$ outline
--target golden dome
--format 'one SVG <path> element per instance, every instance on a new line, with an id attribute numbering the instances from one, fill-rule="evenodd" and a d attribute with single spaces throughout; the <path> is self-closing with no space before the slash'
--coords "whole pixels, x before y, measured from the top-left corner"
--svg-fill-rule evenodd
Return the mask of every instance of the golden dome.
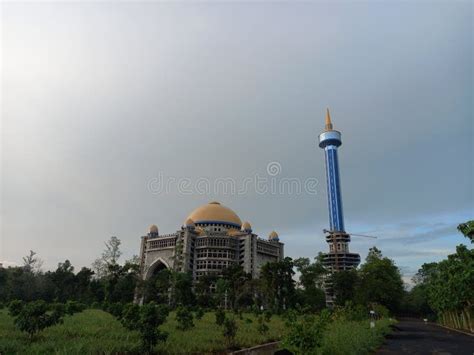
<path id="1" fill-rule="evenodd" d="M 186 219 L 192 219 L 196 224 L 203 223 L 219 223 L 230 224 L 240 228 L 242 224 L 241 220 L 236 213 L 229 208 L 222 205 L 218 202 L 213 201 L 205 205 L 199 207 L 194 210 Z"/>
<path id="2" fill-rule="evenodd" d="M 245 221 L 242 225 L 242 230 L 245 231 L 251 231 L 252 228 L 251 227 L 250 223 L 246 221 L 246 223 Z"/>
<path id="3" fill-rule="evenodd" d="M 276 231 L 272 231 L 269 235 L 269 239 L 278 239 L 279 237 Z"/>
<path id="4" fill-rule="evenodd" d="M 149 233 L 158 233 L 158 227 L 154 224 L 150 226 L 149 229 Z"/>

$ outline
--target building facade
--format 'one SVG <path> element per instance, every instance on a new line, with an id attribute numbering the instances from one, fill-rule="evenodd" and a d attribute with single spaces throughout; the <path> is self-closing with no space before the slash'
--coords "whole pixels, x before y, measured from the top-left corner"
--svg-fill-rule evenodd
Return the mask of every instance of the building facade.
<path id="1" fill-rule="evenodd" d="M 212 202 L 197 208 L 187 217 L 182 227 L 174 233 L 161 235 L 156 225 L 151 226 L 147 235 L 141 237 L 140 260 L 142 279 L 149 279 L 157 272 L 165 268 L 176 271 L 191 273 L 195 282 L 204 275 L 221 275 L 222 270 L 232 265 L 239 265 L 254 278 L 259 276 L 260 267 L 267 262 L 283 260 L 284 254 L 284 245 L 279 240 L 278 234 L 274 231 L 265 239 L 259 238 L 252 230 L 251 225 L 247 222 L 242 223 L 238 215 L 233 211 L 217 202 Z"/>

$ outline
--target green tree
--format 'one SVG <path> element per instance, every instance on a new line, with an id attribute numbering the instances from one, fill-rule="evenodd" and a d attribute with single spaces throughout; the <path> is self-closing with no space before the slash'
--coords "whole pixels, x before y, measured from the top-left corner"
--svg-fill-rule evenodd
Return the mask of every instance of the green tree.
<path id="1" fill-rule="evenodd" d="M 459 245 L 456 249 L 456 253 L 448 256 L 448 258 L 436 264 L 425 264 L 419 272 L 419 278 L 426 286 L 428 297 L 428 302 L 431 308 L 437 312 L 440 317 L 442 322 L 453 327 L 474 330 L 472 315 L 474 298 L 474 249 L 468 249 L 465 245 Z"/>
<path id="2" fill-rule="evenodd" d="M 216 324 L 220 326 L 224 324 L 225 318 L 226 318 L 224 310 L 223 310 L 220 308 L 218 308 L 215 312 L 215 314 Z"/>
<path id="3" fill-rule="evenodd" d="M 58 307 L 51 311 L 48 307 L 47 303 L 41 300 L 25 304 L 18 312 L 12 312 L 15 316 L 14 322 L 16 327 L 20 330 L 28 333 L 31 341 L 36 334 L 44 329 L 62 321 L 63 314 Z"/>
<path id="4" fill-rule="evenodd" d="M 300 287 L 296 290 L 298 303 L 305 308 L 315 311 L 322 310 L 325 306 L 325 295 L 323 289 L 322 290 L 324 276 L 328 273 L 321 262 L 320 256 L 317 256 L 312 264 L 309 258 L 299 258 L 294 260 L 294 265 L 299 273 L 300 275 L 298 283 Z"/>
<path id="5" fill-rule="evenodd" d="M 134 305 L 128 305 L 124 307 L 123 315 L 120 318 L 123 325 L 128 329 L 138 331 L 141 338 L 142 350 L 147 353 L 151 353 L 155 345 L 160 341 L 166 341 L 168 334 L 160 330 L 159 327 L 165 322 L 169 312 L 168 307 L 161 305 L 157 305 L 153 302 L 151 302 L 142 306 Z"/>
<path id="6" fill-rule="evenodd" d="M 193 314 L 189 308 L 181 306 L 177 308 L 176 313 L 177 329 L 185 331 L 190 329 L 194 327 L 193 318 Z"/>
<path id="7" fill-rule="evenodd" d="M 471 220 L 464 223 L 458 225 L 457 229 L 467 238 L 470 239 L 471 243 L 474 243 L 474 220 Z"/>
<path id="8" fill-rule="evenodd" d="M 336 305 L 342 306 L 346 304 L 346 302 L 350 301 L 354 302 L 356 294 L 356 289 L 359 278 L 357 270 L 353 269 L 351 270 L 344 270 L 336 272 L 331 275 L 332 287 Z"/>
<path id="9" fill-rule="evenodd" d="M 235 340 L 238 328 L 237 323 L 234 318 L 225 318 L 223 326 L 224 326 L 223 333 L 227 345 L 230 349 L 236 345 Z"/>
<path id="10" fill-rule="evenodd" d="M 226 281 L 225 285 L 226 285 L 225 291 L 230 305 L 235 311 L 239 306 L 239 302 L 243 297 L 246 290 L 246 283 L 251 279 L 251 275 L 244 272 L 243 268 L 239 265 L 231 265 L 231 266 L 223 270 L 222 277 Z"/>
<path id="11" fill-rule="evenodd" d="M 400 304 L 404 293 L 403 283 L 400 272 L 398 268 L 391 259 L 384 257 L 379 249 L 373 246 L 369 251 L 366 261 L 360 268 L 359 275 L 359 280 L 356 291 L 356 298 L 359 303 L 367 305 L 371 303 L 375 303 L 383 305 L 392 311 L 398 310 Z"/>
<path id="12" fill-rule="evenodd" d="M 260 272 L 260 278 L 262 282 L 265 295 L 265 302 L 267 306 L 278 312 L 289 308 L 294 304 L 296 292 L 295 289 L 295 282 L 293 278 L 294 273 L 293 268 L 294 264 L 291 258 L 287 257 L 283 260 L 278 262 L 269 262 L 263 265 Z"/>
<path id="13" fill-rule="evenodd" d="M 306 314 L 299 318 L 293 317 L 288 317 L 288 320 L 286 324 L 288 331 L 283 341 L 283 346 L 294 354 L 297 355 L 302 355 L 317 354 L 319 346 L 321 346 L 324 333 L 330 321 L 330 315 L 327 310 L 323 310 L 319 316 L 317 316 Z"/>

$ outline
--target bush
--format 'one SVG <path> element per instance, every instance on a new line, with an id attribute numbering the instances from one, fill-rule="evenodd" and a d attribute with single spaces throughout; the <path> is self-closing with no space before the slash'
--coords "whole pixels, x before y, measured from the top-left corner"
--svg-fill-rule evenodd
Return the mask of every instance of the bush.
<path id="1" fill-rule="evenodd" d="M 65 311 L 68 315 L 72 315 L 76 313 L 79 313 L 86 309 L 86 306 L 83 304 L 79 302 L 69 300 L 65 305 Z"/>
<path id="2" fill-rule="evenodd" d="M 123 310 L 124 306 L 122 303 L 107 303 L 109 304 L 105 304 L 106 308 L 105 310 L 111 314 L 115 317 L 119 319 L 122 317 Z"/>
<path id="3" fill-rule="evenodd" d="M 202 308 L 198 307 L 195 313 L 195 318 L 198 320 L 202 319 L 202 318 L 204 315 L 204 310 Z"/>
<path id="4" fill-rule="evenodd" d="M 180 306 L 176 311 L 176 319 L 178 323 L 177 328 L 177 329 L 185 331 L 194 327 L 193 319 L 193 315 L 191 311 L 188 307 L 184 307 Z"/>
<path id="5" fill-rule="evenodd" d="M 246 318 L 245 321 L 248 325 L 249 324 L 253 323 L 253 320 L 249 318 Z"/>
<path id="6" fill-rule="evenodd" d="M 367 310 L 364 306 L 360 305 L 353 305 L 352 301 L 347 301 L 343 307 L 336 307 L 333 314 L 333 320 L 350 321 L 360 321 L 365 320 L 369 318 L 369 314 Z"/>
<path id="7" fill-rule="evenodd" d="M 169 313 L 168 307 L 163 305 L 157 305 L 153 302 L 152 302 L 141 307 L 133 304 L 128 304 L 123 307 L 123 315 L 121 319 L 122 324 L 128 329 L 138 331 L 141 338 L 142 350 L 148 353 L 152 351 L 154 346 L 160 341 L 166 341 L 168 335 L 166 332 L 162 332 L 159 328 L 166 320 Z"/>
<path id="8" fill-rule="evenodd" d="M 257 330 L 258 330 L 260 334 L 264 335 L 268 332 L 269 328 L 266 322 L 266 318 L 265 318 L 261 316 L 258 319 L 258 323 Z"/>
<path id="9" fill-rule="evenodd" d="M 223 334 L 226 341 L 227 346 L 230 347 L 234 347 L 235 345 L 235 339 L 237 332 L 237 325 L 236 321 L 232 318 L 228 318 L 224 320 L 224 327 Z"/>
<path id="10" fill-rule="evenodd" d="M 371 307 L 374 312 L 375 310 L 375 314 L 377 318 L 377 319 L 386 318 L 388 318 L 390 314 L 389 310 L 384 306 L 379 304 L 375 304 Z"/>
<path id="11" fill-rule="evenodd" d="M 288 328 L 288 332 L 283 341 L 284 347 L 296 355 L 316 354 L 322 343 L 324 333 L 330 321 L 330 315 L 327 310 L 323 310 L 319 316 L 305 315 L 300 320 L 289 320 L 287 324 Z"/>
<path id="12" fill-rule="evenodd" d="M 51 312 L 49 312 L 48 305 L 43 301 L 34 301 L 23 306 L 21 310 L 16 316 L 14 322 L 17 328 L 20 330 L 28 333 L 31 341 L 35 334 L 50 326 L 62 322 L 63 313 L 61 312 L 60 308 L 56 308 Z"/>
<path id="13" fill-rule="evenodd" d="M 270 322 L 272 316 L 272 312 L 270 310 L 266 310 L 264 313 L 265 321 Z"/>
<path id="14" fill-rule="evenodd" d="M 216 320 L 216 324 L 220 326 L 223 325 L 226 317 L 225 316 L 225 312 L 221 309 L 220 308 L 216 310 L 215 314 Z"/>
<path id="15" fill-rule="evenodd" d="M 8 307 L 9 309 L 9 314 L 13 317 L 17 316 L 21 311 L 23 308 L 25 304 L 23 301 L 19 300 L 14 300 L 10 302 Z"/>
<path id="16" fill-rule="evenodd" d="M 140 306 L 136 304 L 131 303 L 124 305 L 124 306 L 122 310 L 122 316 L 120 320 L 123 326 L 130 329 L 135 329 L 137 324 L 140 320 Z"/>

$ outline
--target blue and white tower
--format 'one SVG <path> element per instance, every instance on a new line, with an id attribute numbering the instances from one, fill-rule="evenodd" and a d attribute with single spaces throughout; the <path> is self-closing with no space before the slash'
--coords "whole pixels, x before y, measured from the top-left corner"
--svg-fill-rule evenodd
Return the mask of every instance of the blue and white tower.
<path id="1" fill-rule="evenodd" d="M 342 145 L 341 133 L 333 129 L 329 111 L 327 109 L 326 118 L 325 131 L 319 135 L 319 147 L 325 150 L 326 171 L 330 230 L 326 236 L 326 240 L 329 245 L 329 253 L 323 254 L 323 263 L 331 272 L 341 270 L 346 270 L 357 267 L 360 262 L 360 257 L 358 254 L 349 252 L 350 235 L 345 232 L 341 191 L 340 174 L 338 162 L 338 155 L 337 148 Z M 328 302 L 331 302 L 331 285 L 327 286 L 326 291 Z"/>
<path id="2" fill-rule="evenodd" d="M 326 167 L 327 191 L 328 195 L 329 221 L 330 229 L 331 232 L 344 232 L 344 226 L 342 202 L 341 196 L 340 177 L 338 161 L 337 148 L 342 145 L 341 134 L 339 131 L 333 130 L 333 126 L 330 117 L 329 109 L 327 109 L 325 131 L 319 135 L 319 147 L 324 149 L 325 153 Z"/>

